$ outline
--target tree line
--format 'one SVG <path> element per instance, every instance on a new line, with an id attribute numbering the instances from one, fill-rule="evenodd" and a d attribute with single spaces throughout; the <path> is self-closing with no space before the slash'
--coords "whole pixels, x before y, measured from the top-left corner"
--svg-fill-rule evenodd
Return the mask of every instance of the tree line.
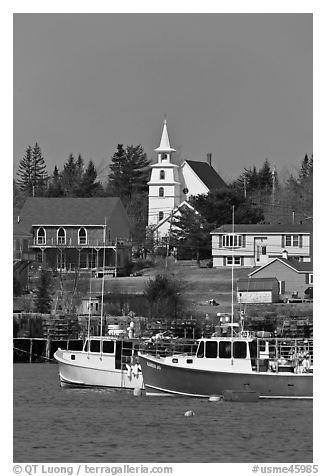
<path id="1" fill-rule="evenodd" d="M 173 223 L 171 227 L 170 244 L 178 242 L 180 251 L 187 250 L 198 257 L 207 253 L 210 247 L 210 231 L 232 220 L 232 207 L 235 206 L 235 223 L 256 223 L 260 222 L 287 223 L 295 217 L 296 221 L 312 220 L 313 156 L 305 155 L 297 172 L 293 173 L 285 183 L 280 183 L 276 169 L 272 167 L 266 158 L 261 168 L 254 167 L 245 170 L 224 189 L 210 191 L 207 195 L 198 195 L 189 198 L 189 207 L 183 207 L 178 215 L 173 217 Z M 40 146 L 36 143 L 34 147 L 28 146 L 24 156 L 20 161 L 14 185 L 14 207 L 20 208 L 27 197 L 103 197 L 118 196 L 125 207 L 131 222 L 131 230 L 133 241 L 141 247 L 153 249 L 154 234 L 147 228 L 148 206 L 148 182 L 150 178 L 150 162 L 141 145 L 119 145 L 110 159 L 107 177 L 103 183 L 99 180 L 96 168 L 92 160 L 86 163 L 80 154 L 76 157 L 70 153 L 61 171 L 56 165 L 52 173 L 48 175 L 44 158 Z"/>

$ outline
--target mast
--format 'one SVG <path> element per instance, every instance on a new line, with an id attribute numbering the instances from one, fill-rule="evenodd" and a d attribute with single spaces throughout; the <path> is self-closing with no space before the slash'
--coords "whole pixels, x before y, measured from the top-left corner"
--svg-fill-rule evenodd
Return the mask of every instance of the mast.
<path id="1" fill-rule="evenodd" d="M 89 351 L 89 345 L 90 333 L 91 315 L 91 288 L 92 276 L 92 272 L 91 270 L 90 282 L 89 297 L 89 301 L 88 306 L 89 304 L 88 322 L 87 341 L 88 339 L 88 353 Z"/>
<path id="2" fill-rule="evenodd" d="M 231 334 L 233 338 L 233 330 L 234 310 L 234 298 L 233 294 L 234 288 L 234 253 L 232 253 L 231 275 L 231 290 L 232 288 L 231 295 Z M 235 240 L 234 233 L 234 204 L 232 207 L 232 252 L 234 249 L 234 238 Z"/>
<path id="3" fill-rule="evenodd" d="M 103 263 L 102 280 L 101 299 L 101 308 L 100 327 L 100 337 L 102 337 L 103 331 L 102 332 L 103 324 L 103 313 L 104 293 L 104 285 L 105 265 L 105 254 L 106 234 L 106 216 L 105 218 L 105 222 L 103 230 Z"/>

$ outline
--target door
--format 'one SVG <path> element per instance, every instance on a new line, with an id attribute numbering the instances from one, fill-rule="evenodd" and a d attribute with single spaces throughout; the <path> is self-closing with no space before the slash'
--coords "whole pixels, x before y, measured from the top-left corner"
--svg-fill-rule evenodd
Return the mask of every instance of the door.
<path id="1" fill-rule="evenodd" d="M 256 265 L 261 266 L 267 263 L 268 262 L 267 245 L 267 238 L 255 238 L 255 263 Z"/>

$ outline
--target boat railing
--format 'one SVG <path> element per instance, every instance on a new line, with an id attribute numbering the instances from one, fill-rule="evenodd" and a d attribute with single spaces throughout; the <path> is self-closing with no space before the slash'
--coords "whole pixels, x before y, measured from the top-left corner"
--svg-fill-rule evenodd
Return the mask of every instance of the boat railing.
<path id="1" fill-rule="evenodd" d="M 313 368 L 313 339 L 301 339 L 263 338 L 257 338 L 256 358 L 252 359 L 252 363 L 258 372 L 264 371 L 279 372 L 307 373 L 311 373 Z"/>
<path id="2" fill-rule="evenodd" d="M 195 354 L 198 344 L 193 340 L 187 341 L 176 339 L 170 340 L 163 340 L 149 341 L 140 346 L 140 350 L 148 354 L 152 355 L 156 357 L 166 357 L 170 355 L 184 355 L 186 356 Z"/>

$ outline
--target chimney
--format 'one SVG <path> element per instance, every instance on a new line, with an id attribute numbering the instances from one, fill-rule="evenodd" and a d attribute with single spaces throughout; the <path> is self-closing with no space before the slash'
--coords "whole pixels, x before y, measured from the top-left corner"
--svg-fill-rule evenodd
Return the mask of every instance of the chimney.
<path id="1" fill-rule="evenodd" d="M 288 254 L 287 250 L 283 250 L 282 254 L 282 258 L 284 259 L 288 259 Z"/>
<path id="2" fill-rule="evenodd" d="M 207 162 L 211 167 L 212 157 L 212 153 L 207 153 Z"/>

